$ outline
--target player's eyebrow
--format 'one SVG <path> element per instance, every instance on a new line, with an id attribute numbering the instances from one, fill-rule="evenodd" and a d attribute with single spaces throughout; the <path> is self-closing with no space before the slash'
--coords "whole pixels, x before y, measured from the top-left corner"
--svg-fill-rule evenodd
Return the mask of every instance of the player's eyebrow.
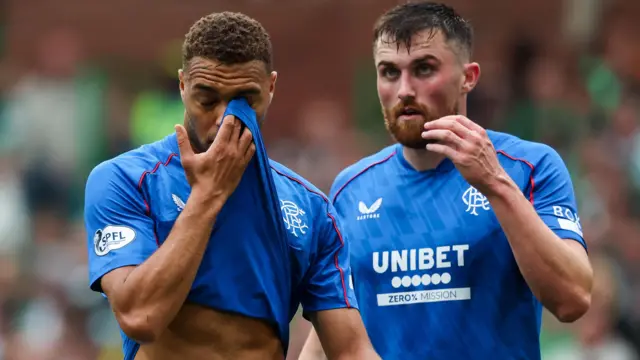
<path id="1" fill-rule="evenodd" d="M 261 94 L 261 88 L 256 86 L 249 87 L 240 89 L 233 94 L 233 97 L 244 97 L 253 96 Z M 206 84 L 202 83 L 197 83 L 193 85 L 193 89 L 204 92 L 208 94 L 220 94 L 220 91 L 216 88 Z"/>
<path id="2" fill-rule="evenodd" d="M 378 62 L 377 67 L 382 67 L 380 66 L 387 67 L 396 67 L 396 64 L 390 61 L 387 61 L 383 60 Z"/>
<path id="3" fill-rule="evenodd" d="M 194 87 L 194 89 L 203 91 L 208 92 L 217 92 L 217 91 L 214 87 L 204 84 L 200 83 L 196 83 L 193 87 Z"/>
<path id="4" fill-rule="evenodd" d="M 245 96 L 258 95 L 261 93 L 261 89 L 257 87 L 253 87 L 245 89 L 239 91 L 236 96 L 241 97 Z"/>
<path id="5" fill-rule="evenodd" d="M 412 65 L 424 62 L 431 60 L 438 62 L 440 62 L 440 60 L 436 57 L 435 56 L 430 54 L 426 54 L 426 55 L 420 57 L 412 60 L 411 63 Z M 377 67 L 397 67 L 397 65 L 390 61 L 382 60 L 378 62 Z"/>
<path id="6" fill-rule="evenodd" d="M 421 57 L 415 59 L 410 63 L 415 64 L 420 63 L 427 62 L 430 60 L 438 62 L 440 61 L 438 58 L 433 55 L 429 54 L 428 54 Z"/>

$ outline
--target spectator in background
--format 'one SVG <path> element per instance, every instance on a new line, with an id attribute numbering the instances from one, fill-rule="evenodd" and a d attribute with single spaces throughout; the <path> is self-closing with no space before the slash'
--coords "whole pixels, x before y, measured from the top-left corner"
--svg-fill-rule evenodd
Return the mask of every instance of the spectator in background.
<path id="1" fill-rule="evenodd" d="M 36 65 L 9 91 L 4 119 L 7 123 L 6 130 L 10 135 L 19 156 L 20 166 L 24 172 L 24 177 L 30 210 L 37 216 L 47 213 L 62 214 L 59 204 L 69 204 L 68 211 L 73 211 L 71 194 L 80 192 L 71 191 L 73 186 L 81 184 L 91 165 L 97 161 L 101 147 L 104 92 L 104 78 L 99 74 L 83 67 L 83 47 L 77 34 L 67 28 L 57 28 L 43 34 L 36 44 Z M 75 204 L 82 203 L 76 199 Z"/>
<path id="2" fill-rule="evenodd" d="M 181 42 L 170 42 L 164 48 L 153 71 L 151 84 L 137 94 L 134 99 L 131 110 L 130 131 L 132 142 L 135 147 L 154 142 L 160 140 L 173 131 L 176 120 L 182 118 L 184 114 L 184 108 L 177 84 L 179 83 L 178 74 L 175 70 L 181 67 L 181 59 L 174 54 L 180 54 Z"/>
<path id="3" fill-rule="evenodd" d="M 24 1 L 0 2 L 0 233 L 0 359 L 75 359 L 59 350 L 96 345 L 100 352 L 86 351 L 84 359 L 121 360 L 120 338 L 106 302 L 85 292 L 86 259 L 73 253 L 77 243 L 76 225 L 68 218 L 69 200 L 63 189 L 83 177 L 81 168 L 135 147 L 173 124 L 171 112 L 176 101 L 174 70 L 165 72 L 163 53 L 152 67 L 146 55 L 175 45 L 165 42 L 180 33 L 170 33 L 173 25 L 191 21 L 196 7 L 206 8 L 211 5 L 197 2 L 176 12 L 175 4 L 153 3 L 149 15 L 154 18 L 170 12 L 171 24 L 155 21 L 155 25 L 98 8 L 111 4 L 55 4 L 55 14 L 45 14 L 83 27 L 82 40 L 68 28 L 47 28 Z M 638 123 L 638 94 L 630 93 L 640 84 L 639 8 L 638 0 L 545 0 L 532 3 L 513 3 L 508 16 L 499 17 L 492 10 L 499 2 L 487 0 L 480 6 L 470 0 L 459 0 L 483 34 L 477 50 L 483 65 L 482 81 L 469 98 L 469 113 L 482 127 L 516 132 L 531 140 L 561 143 L 562 154 L 570 169 L 596 275 L 607 273 L 602 292 L 611 291 L 611 314 L 590 313 L 576 326 L 558 328 L 550 318 L 543 321 L 543 348 L 550 348 L 544 359 L 608 359 L 602 351 L 623 340 L 640 347 L 640 281 L 640 135 L 634 133 Z M 339 38 L 334 43 L 348 42 L 340 56 L 345 62 L 365 58 L 364 65 L 357 69 L 351 98 L 340 97 L 337 111 L 334 99 L 288 104 L 284 98 L 275 102 L 292 110 L 285 126 L 296 127 L 292 139 L 267 138 L 269 154 L 316 182 L 335 174 L 334 164 L 351 161 L 383 145 L 389 139 L 381 120 L 367 33 L 360 52 L 351 35 Z M 301 73 L 295 66 L 315 61 L 319 70 L 342 76 L 343 72 L 307 47 L 309 36 L 318 33 L 301 11 L 291 24 L 274 33 L 274 46 L 309 50 L 309 56 L 283 61 L 287 76 L 281 78 L 280 87 Z M 555 13 L 539 22 L 541 8 L 582 13 L 596 6 L 595 17 L 581 21 L 580 43 L 554 30 L 567 27 L 560 22 L 574 22 L 577 17 Z M 306 11 L 316 18 L 335 19 L 335 6 L 342 7 L 345 16 L 354 9 L 366 19 L 367 13 L 336 0 L 324 4 L 326 11 Z M 69 164 L 71 170 L 58 168 L 52 180 L 38 179 L 37 164 L 49 158 Z M 108 64 L 111 103 L 105 107 L 102 103 L 106 78 L 85 66 L 88 58 Z M 82 127 L 56 145 L 45 132 L 59 132 L 81 120 Z M 84 325 L 92 338 L 84 343 L 67 341 L 70 333 L 82 334 Z M 559 119 L 575 145 L 558 136 L 553 119 Z M 580 123 L 575 131 L 557 109 L 569 112 Z M 125 42 L 111 31 L 113 19 L 118 19 L 117 29 L 129 35 Z M 357 148 L 350 154 L 325 149 L 339 145 Z M 310 329 L 307 321 L 296 321 L 294 334 Z M 104 116 L 116 134 L 102 133 Z M 588 93 L 588 102 L 574 102 L 572 96 Z M 608 309 L 602 305 L 595 291 L 592 308 Z M 110 142 L 109 155 L 100 155 L 103 142 Z M 24 57 L 32 50 L 38 55 L 34 64 Z M 366 9 L 386 7 L 385 1 L 377 1 Z M 552 108 L 556 116 L 548 119 L 540 115 Z M 275 10 L 270 21 L 285 23 Z M 567 70 L 582 72 L 577 82 Z M 26 76 L 12 65 L 28 67 Z M 152 85 L 139 77 L 153 75 Z M 26 127 L 28 138 L 15 131 Z M 604 257 L 606 272 L 597 262 Z M 289 358 L 296 359 L 294 343 Z M 362 144 L 364 135 L 374 144 Z M 346 117 L 344 125 L 333 119 Z M 112 43 L 105 44 L 104 32 Z M 517 57 L 512 67 L 504 67 Z M 548 85 L 561 84 L 562 90 Z M 569 56 L 576 49 L 576 60 Z"/>
<path id="4" fill-rule="evenodd" d="M 77 33 L 65 28 L 56 28 L 43 34 L 35 43 L 36 57 L 34 65 L 9 88 L 5 89 L 6 103 L 0 117 L 3 137 L 0 152 L 0 284 L 11 291 L 2 291 L 0 302 L 4 311 L 0 314 L 3 336 L 0 342 L 0 358 L 13 359 L 71 360 L 95 358 L 93 342 L 86 339 L 86 317 L 88 313 L 100 314 L 101 309 L 107 309 L 100 297 L 88 296 L 83 268 L 87 265 L 83 248 L 84 234 L 76 231 L 71 222 L 81 200 L 72 198 L 74 185 L 81 184 L 87 171 L 101 156 L 103 137 L 104 93 L 106 82 L 102 74 L 83 65 L 83 47 Z M 0 80 L 7 77 L 0 73 Z M 9 83 L 1 80 L 0 85 Z"/>
<path id="5" fill-rule="evenodd" d="M 342 168 L 351 163 L 361 155 L 357 146 L 358 142 L 354 141 L 357 134 L 345 126 L 347 114 L 338 104 L 328 99 L 321 99 L 308 102 L 303 105 L 297 117 L 290 122 L 296 127 L 297 136 L 293 139 L 282 139 L 269 148 L 275 160 L 293 168 L 299 173 L 324 191 L 328 191 L 332 183 L 335 174 Z"/>

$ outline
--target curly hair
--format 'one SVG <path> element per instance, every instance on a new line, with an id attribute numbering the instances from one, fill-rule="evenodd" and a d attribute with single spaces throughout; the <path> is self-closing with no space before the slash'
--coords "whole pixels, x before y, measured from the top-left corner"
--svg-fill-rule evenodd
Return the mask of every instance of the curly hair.
<path id="1" fill-rule="evenodd" d="M 211 13 L 200 19 L 192 25 L 185 37 L 182 49 L 182 66 L 187 67 L 190 61 L 196 56 L 218 61 L 227 65 L 244 63 L 256 60 L 264 62 L 269 72 L 272 67 L 272 46 L 269 34 L 258 21 L 241 13 L 231 12 Z"/>
<path id="2" fill-rule="evenodd" d="M 409 49 L 413 36 L 422 31 L 426 30 L 430 31 L 430 36 L 435 36 L 436 32 L 441 32 L 447 41 L 454 41 L 464 51 L 467 56 L 471 56 L 473 48 L 473 30 L 469 22 L 459 15 L 453 8 L 440 3 L 425 1 L 415 1 L 396 6 L 385 13 L 378 19 L 374 27 L 373 40 L 374 48 L 382 36 L 392 44 L 397 44 L 398 48 L 402 45 Z"/>

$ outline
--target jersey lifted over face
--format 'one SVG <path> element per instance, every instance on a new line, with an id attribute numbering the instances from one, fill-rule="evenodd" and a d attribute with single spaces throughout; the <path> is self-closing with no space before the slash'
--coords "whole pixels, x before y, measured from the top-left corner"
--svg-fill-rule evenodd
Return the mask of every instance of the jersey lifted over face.
<path id="1" fill-rule="evenodd" d="M 351 260 L 355 290 L 364 322 L 375 348 L 383 359 L 540 359 L 539 334 L 541 319 L 541 304 L 534 296 L 520 273 L 509 244 L 486 197 L 466 182 L 450 160 L 444 160 L 436 169 L 420 172 L 413 169 L 403 157 L 401 145 L 394 145 L 349 167 L 338 176 L 331 191 L 331 198 L 342 221 L 344 231 L 351 241 Z M 498 152 L 499 161 L 533 205 L 541 218 L 560 238 L 576 240 L 585 246 L 577 213 L 573 189 L 567 169 L 558 154 L 548 146 L 524 141 L 502 133 L 488 132 Z"/>
<path id="2" fill-rule="evenodd" d="M 357 306 L 353 292 L 346 282 L 350 275 L 348 244 L 344 242 L 334 220 L 333 208 L 321 192 L 280 164 L 270 162 L 272 176 L 280 204 L 280 212 L 276 221 L 284 221 L 286 232 L 285 240 L 264 232 L 252 238 L 241 236 L 241 227 L 252 226 L 252 220 L 245 215 L 251 211 L 231 213 L 226 206 L 218 216 L 202 262 L 187 299 L 188 302 L 264 320 L 273 325 L 280 337 L 285 353 L 288 342 L 288 324 L 301 302 L 305 312 Z M 164 242 L 189 198 L 190 188 L 180 161 L 176 136 L 173 134 L 158 142 L 138 148 L 97 166 L 89 177 L 86 187 L 85 223 L 88 235 L 90 286 L 94 291 L 101 291 L 100 280 L 104 275 L 118 267 L 141 265 Z M 133 359 L 139 346 L 122 332 L 125 360 Z M 242 198 L 247 208 L 255 207 L 260 201 L 250 192 L 236 192 L 231 197 Z"/>

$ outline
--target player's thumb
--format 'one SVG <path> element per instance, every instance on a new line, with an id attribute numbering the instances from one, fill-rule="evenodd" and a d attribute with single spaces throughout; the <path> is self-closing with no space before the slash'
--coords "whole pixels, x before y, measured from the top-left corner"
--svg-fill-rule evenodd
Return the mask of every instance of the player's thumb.
<path id="1" fill-rule="evenodd" d="M 177 140 L 181 159 L 184 160 L 188 159 L 192 157 L 194 153 L 189 141 L 186 129 L 181 125 L 175 125 L 174 127 L 176 132 Z"/>

